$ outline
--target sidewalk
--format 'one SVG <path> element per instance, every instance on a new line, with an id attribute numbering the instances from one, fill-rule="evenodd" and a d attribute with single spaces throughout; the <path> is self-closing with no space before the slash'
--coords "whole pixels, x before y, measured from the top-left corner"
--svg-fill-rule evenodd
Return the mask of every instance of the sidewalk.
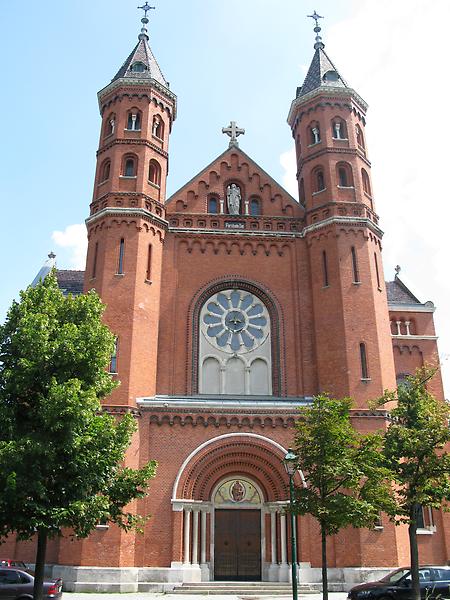
<path id="1" fill-rule="evenodd" d="M 117 600 L 205 600 L 209 597 L 212 600 L 244 600 L 248 598 L 263 600 L 273 600 L 273 598 L 287 600 L 292 600 L 292 595 L 267 596 L 229 595 L 214 595 L 200 594 L 196 595 L 151 593 L 79 593 L 63 592 L 63 600 L 104 600 L 111 598 Z M 329 600 L 345 600 L 347 597 L 347 592 L 329 592 Z M 299 594 L 299 600 L 321 600 L 323 595 L 314 593 L 315 594 Z"/>

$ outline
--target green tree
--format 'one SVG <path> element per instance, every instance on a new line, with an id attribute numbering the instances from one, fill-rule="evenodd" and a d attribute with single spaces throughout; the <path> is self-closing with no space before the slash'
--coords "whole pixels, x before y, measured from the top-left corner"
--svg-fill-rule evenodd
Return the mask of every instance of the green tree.
<path id="1" fill-rule="evenodd" d="M 101 410 L 100 399 L 108 395 L 116 385 L 106 370 L 113 348 L 113 336 L 101 320 L 104 307 L 95 292 L 75 297 L 64 297 L 58 287 L 54 271 L 35 287 L 22 292 L 20 303 L 14 302 L 0 331 L 0 539 L 14 533 L 21 539 L 30 539 L 37 534 L 37 544 L 34 599 L 41 600 L 47 538 L 62 534 L 62 528 L 70 528 L 75 536 L 86 537 L 100 521 L 112 522 L 127 530 L 139 527 L 143 519 L 125 509 L 133 499 L 145 496 L 149 479 L 154 476 L 156 465 L 153 461 L 138 470 L 123 467 L 123 460 L 135 428 L 132 416 L 128 414 L 119 420 Z"/>
<path id="2" fill-rule="evenodd" d="M 386 466 L 392 473 L 395 484 L 395 503 L 392 507 L 391 516 L 397 524 L 404 523 L 408 524 L 413 595 L 415 600 L 420 600 L 419 563 L 417 540 L 418 519 L 423 507 L 448 509 L 447 503 L 450 497 L 450 455 L 446 450 L 450 441 L 449 421 L 450 417 L 450 407 L 448 403 L 437 400 L 427 391 L 427 382 L 435 373 L 434 369 L 426 367 L 418 370 L 414 376 L 410 376 L 398 388 L 396 392 L 387 393 L 375 404 L 382 406 L 390 402 L 396 402 L 396 406 L 390 412 L 390 422 L 385 435 L 383 452 Z"/>
<path id="3" fill-rule="evenodd" d="M 294 511 L 299 514 L 310 514 L 319 522 L 321 534 L 323 598 L 328 600 L 327 553 L 327 537 L 338 533 L 340 529 L 350 525 L 354 527 L 373 527 L 379 518 L 379 512 L 390 506 L 391 502 L 388 470 L 382 466 L 381 460 L 382 436 L 375 434 L 362 435 L 353 428 L 350 419 L 350 410 L 353 402 L 349 399 L 337 400 L 325 395 L 320 395 L 314 398 L 312 405 L 301 410 L 301 416 L 296 425 L 295 452 L 298 458 L 298 468 L 302 470 L 304 478 L 304 486 L 295 488 Z"/>

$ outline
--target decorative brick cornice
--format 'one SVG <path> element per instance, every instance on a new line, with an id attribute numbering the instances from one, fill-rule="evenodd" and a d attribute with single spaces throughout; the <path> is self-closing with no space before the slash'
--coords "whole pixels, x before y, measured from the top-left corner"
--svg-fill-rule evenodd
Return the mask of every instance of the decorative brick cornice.
<path id="1" fill-rule="evenodd" d="M 103 411 L 113 415 L 117 415 L 132 414 L 135 418 L 139 418 L 142 416 L 139 408 L 122 405 L 102 405 L 102 409 Z"/>
<path id="2" fill-rule="evenodd" d="M 351 110 L 353 109 L 352 105 L 344 101 L 344 98 L 349 98 L 355 102 L 355 109 L 359 109 L 363 118 L 368 107 L 367 103 L 351 88 L 342 88 L 327 86 L 327 88 L 320 87 L 315 89 L 301 97 L 296 98 L 292 101 L 287 120 L 292 129 L 296 120 L 300 120 L 304 114 L 312 110 L 325 106 L 331 103 L 332 106 L 338 104 Z M 315 106 L 311 106 L 300 112 L 296 112 L 302 107 L 308 104 L 315 97 L 319 98 L 326 97 L 326 100 L 319 101 Z"/>
<path id="3" fill-rule="evenodd" d="M 159 103 L 163 103 L 163 99 L 158 95 L 151 94 L 152 89 L 156 90 L 165 97 L 169 102 L 164 103 L 164 108 L 168 109 L 171 116 L 175 121 L 176 115 L 177 99 L 176 95 L 167 88 L 154 79 L 131 79 L 119 78 L 106 86 L 98 92 L 98 102 L 101 115 L 105 109 L 112 103 L 125 97 L 136 97 L 140 98 L 147 97 L 150 102 L 154 100 Z M 122 92 L 117 94 L 110 98 L 107 102 L 103 102 L 104 97 L 115 90 L 122 88 Z M 133 87 L 141 88 L 141 92 L 133 90 Z M 149 90 L 150 94 L 145 90 Z"/>
<path id="4" fill-rule="evenodd" d="M 88 226 L 100 220 L 110 217 L 119 217 L 140 218 L 150 222 L 162 229 L 166 230 L 168 226 L 168 222 L 160 217 L 156 216 L 147 210 L 142 208 L 111 207 L 102 209 L 90 216 L 85 221 L 86 225 Z"/>
<path id="5" fill-rule="evenodd" d="M 168 158 L 168 153 L 160 148 L 158 146 L 146 139 L 138 138 L 116 138 L 107 144 L 99 148 L 96 155 L 98 156 L 105 152 L 115 145 L 143 145 L 150 148 L 161 156 L 166 159 Z"/>
<path id="6" fill-rule="evenodd" d="M 338 154 L 351 155 L 359 157 L 370 169 L 371 163 L 367 157 L 362 151 L 357 148 L 353 148 L 331 147 L 327 146 L 321 148 L 316 151 L 305 156 L 302 155 L 300 162 L 299 160 L 297 176 L 299 177 L 301 173 L 302 169 L 305 164 L 322 156 L 331 153 Z"/>
<path id="7" fill-rule="evenodd" d="M 382 239 L 383 231 L 369 219 L 360 217 L 353 217 L 349 216 L 345 217 L 341 216 L 339 217 L 335 216 L 307 226 L 302 230 L 302 236 L 306 237 L 310 234 L 324 228 L 335 225 L 358 227 L 364 227 L 372 231 L 377 236 Z"/>

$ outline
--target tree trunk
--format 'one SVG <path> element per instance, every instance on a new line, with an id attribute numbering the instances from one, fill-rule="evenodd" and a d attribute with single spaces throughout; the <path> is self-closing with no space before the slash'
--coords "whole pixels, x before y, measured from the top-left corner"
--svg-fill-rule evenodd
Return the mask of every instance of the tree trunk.
<path id="1" fill-rule="evenodd" d="M 34 600 L 42 600 L 43 596 L 43 589 L 44 575 L 47 540 L 47 529 L 39 529 L 38 534 L 37 549 L 35 566 L 33 596 Z"/>
<path id="2" fill-rule="evenodd" d="M 327 567 L 327 547 L 326 549 L 327 538 L 324 525 L 321 523 L 321 536 L 322 558 L 322 594 L 323 600 L 328 600 L 328 588 Z"/>
<path id="3" fill-rule="evenodd" d="M 415 504 L 411 507 L 410 516 L 410 523 L 408 528 L 410 549 L 410 555 L 412 586 L 412 600 L 421 600 L 419 574 L 419 560 L 417 538 L 417 518 L 418 512 L 421 508 L 419 504 Z"/>

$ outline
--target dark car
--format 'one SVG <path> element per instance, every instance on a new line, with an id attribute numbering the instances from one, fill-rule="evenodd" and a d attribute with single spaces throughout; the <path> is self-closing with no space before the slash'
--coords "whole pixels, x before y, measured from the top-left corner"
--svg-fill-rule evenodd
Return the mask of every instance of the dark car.
<path id="1" fill-rule="evenodd" d="M 399 568 L 378 581 L 361 584 L 354 587 L 349 591 L 348 596 L 349 600 L 410 600 L 412 597 L 412 592 L 411 573 L 409 568 Z M 450 566 L 424 566 L 419 568 L 419 576 L 421 593 L 421 597 L 425 599 L 438 598 L 450 598 Z"/>
<path id="2" fill-rule="evenodd" d="M 33 600 L 33 594 L 34 578 L 31 573 L 25 570 L 12 567 L 0 568 L 0 600 Z M 52 581 L 44 581 L 44 588 L 43 597 L 47 599 L 60 599 L 62 596 L 62 579 L 56 579 Z"/>

